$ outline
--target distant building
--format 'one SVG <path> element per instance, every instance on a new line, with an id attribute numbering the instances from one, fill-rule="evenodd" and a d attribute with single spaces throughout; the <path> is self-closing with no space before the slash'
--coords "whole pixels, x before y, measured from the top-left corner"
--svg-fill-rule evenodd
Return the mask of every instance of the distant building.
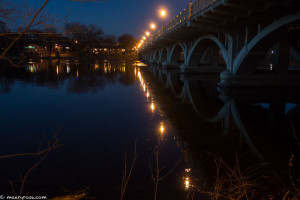
<path id="1" fill-rule="evenodd" d="M 38 45 L 36 44 L 30 44 L 24 47 L 24 55 L 29 56 L 39 56 L 46 53 L 46 48 Z"/>
<path id="2" fill-rule="evenodd" d="M 104 55 L 124 55 L 126 51 L 125 49 L 119 48 L 113 48 L 109 47 L 111 48 L 95 48 L 91 51 L 95 54 Z"/>
<path id="3" fill-rule="evenodd" d="M 24 47 L 24 55 L 29 56 L 48 57 L 58 57 L 56 56 L 62 57 L 66 57 L 70 56 L 70 47 L 68 46 L 58 44 L 54 44 L 54 45 L 51 52 L 49 52 L 46 46 L 42 46 L 37 44 L 31 43 L 33 44 L 29 44 Z"/>

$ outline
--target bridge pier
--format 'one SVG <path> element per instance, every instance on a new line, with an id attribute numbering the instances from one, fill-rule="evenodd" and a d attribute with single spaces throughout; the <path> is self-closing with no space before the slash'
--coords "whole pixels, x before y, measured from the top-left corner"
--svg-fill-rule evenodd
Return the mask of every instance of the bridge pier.
<path id="1" fill-rule="evenodd" d="M 286 74 L 288 73 L 289 59 L 290 56 L 289 51 L 289 44 L 284 41 L 281 41 L 274 45 L 273 51 L 272 49 L 273 57 L 273 61 L 272 66 L 273 70 L 280 74 Z"/>
<path id="2" fill-rule="evenodd" d="M 193 73 L 210 74 L 219 74 L 225 70 L 227 68 L 224 66 L 219 66 L 205 65 L 194 67 L 188 67 L 185 65 L 181 65 L 180 68 L 181 73 Z"/>
<path id="3" fill-rule="evenodd" d="M 220 74 L 220 81 L 219 86 L 224 87 L 299 87 L 300 85 L 300 74 L 270 74 L 272 73 L 266 74 L 265 73 L 259 74 L 233 74 L 227 70 Z"/>
<path id="4" fill-rule="evenodd" d="M 179 69 L 180 67 L 180 66 L 176 64 L 174 65 L 170 64 L 166 61 L 165 60 L 162 64 L 162 68 L 165 69 Z"/>

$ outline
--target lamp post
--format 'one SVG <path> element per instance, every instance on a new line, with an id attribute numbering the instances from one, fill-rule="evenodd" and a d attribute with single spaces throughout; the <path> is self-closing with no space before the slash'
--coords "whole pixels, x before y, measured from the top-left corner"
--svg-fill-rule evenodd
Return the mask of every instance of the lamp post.
<path id="1" fill-rule="evenodd" d="M 164 22 L 166 14 L 166 11 L 165 10 L 161 10 L 160 14 L 163 20 L 163 22 L 162 29 L 164 33 Z"/>
<path id="2" fill-rule="evenodd" d="M 163 21 L 163 25 L 164 27 L 164 22 L 166 14 L 166 11 L 165 10 L 161 10 L 161 13 L 160 13 L 162 17 Z"/>
<path id="3" fill-rule="evenodd" d="M 189 7 L 189 11 L 188 20 L 190 20 L 192 15 L 192 12 L 193 0 L 190 0 Z"/>

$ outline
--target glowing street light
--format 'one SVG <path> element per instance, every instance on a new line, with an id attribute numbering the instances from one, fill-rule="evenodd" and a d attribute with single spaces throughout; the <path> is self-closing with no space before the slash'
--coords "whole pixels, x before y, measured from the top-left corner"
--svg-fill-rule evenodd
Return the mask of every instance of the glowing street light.
<path id="1" fill-rule="evenodd" d="M 165 17 L 166 15 L 166 11 L 165 10 L 161 10 L 160 14 L 161 14 L 162 17 Z"/>
<path id="2" fill-rule="evenodd" d="M 156 26 L 153 22 L 151 25 L 150 23 L 150 27 L 153 31 L 156 27 Z"/>
<path id="3" fill-rule="evenodd" d="M 150 32 L 147 31 L 146 34 L 146 36 L 150 36 Z"/>
<path id="4" fill-rule="evenodd" d="M 146 40 L 146 38 L 147 37 L 143 36 L 143 40 Z"/>
<path id="5" fill-rule="evenodd" d="M 162 24 L 163 31 L 164 33 L 164 24 L 166 13 L 166 11 L 165 10 L 161 10 L 160 13 L 161 16 L 163 20 L 163 26 Z"/>

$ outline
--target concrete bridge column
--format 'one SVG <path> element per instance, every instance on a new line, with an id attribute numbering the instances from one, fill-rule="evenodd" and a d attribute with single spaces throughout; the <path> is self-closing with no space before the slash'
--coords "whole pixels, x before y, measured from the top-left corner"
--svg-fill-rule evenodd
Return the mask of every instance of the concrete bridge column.
<path id="1" fill-rule="evenodd" d="M 147 55 L 147 62 L 150 62 L 151 60 L 151 55 L 150 51 Z"/>
<path id="2" fill-rule="evenodd" d="M 185 63 L 186 57 L 186 47 L 185 43 L 177 43 L 167 49 L 169 49 L 169 50 L 167 62 L 164 63 L 164 67 L 167 68 L 180 68 L 181 65 Z"/>
<path id="3" fill-rule="evenodd" d="M 290 51 L 289 44 L 285 41 L 281 41 L 274 45 L 273 51 L 272 49 L 273 57 L 273 63 L 272 70 L 276 71 L 276 73 L 281 74 L 286 74 L 288 73 L 289 61 L 289 49 Z"/>
<path id="4" fill-rule="evenodd" d="M 156 50 L 151 53 L 152 55 L 150 61 L 150 63 L 155 64 L 155 65 L 158 64 L 159 60 L 159 52 L 160 51 Z"/>
<path id="5" fill-rule="evenodd" d="M 153 52 L 149 52 L 148 55 L 149 53 L 149 57 L 148 62 L 151 63 L 152 63 L 153 57 Z"/>
<path id="6" fill-rule="evenodd" d="M 161 64 L 163 68 L 167 68 L 169 65 L 169 61 L 168 63 L 169 58 L 170 54 L 169 56 L 171 50 L 170 49 L 169 47 L 165 47 L 167 48 L 163 48 L 161 52 L 160 61 Z"/>
<path id="7" fill-rule="evenodd" d="M 193 47 L 194 43 L 194 41 L 192 40 L 188 41 L 187 40 L 184 44 L 185 48 L 182 55 L 183 55 L 184 60 L 181 64 L 180 67 L 180 71 L 183 73 L 188 72 L 190 70 L 189 59 L 189 54 Z"/>

